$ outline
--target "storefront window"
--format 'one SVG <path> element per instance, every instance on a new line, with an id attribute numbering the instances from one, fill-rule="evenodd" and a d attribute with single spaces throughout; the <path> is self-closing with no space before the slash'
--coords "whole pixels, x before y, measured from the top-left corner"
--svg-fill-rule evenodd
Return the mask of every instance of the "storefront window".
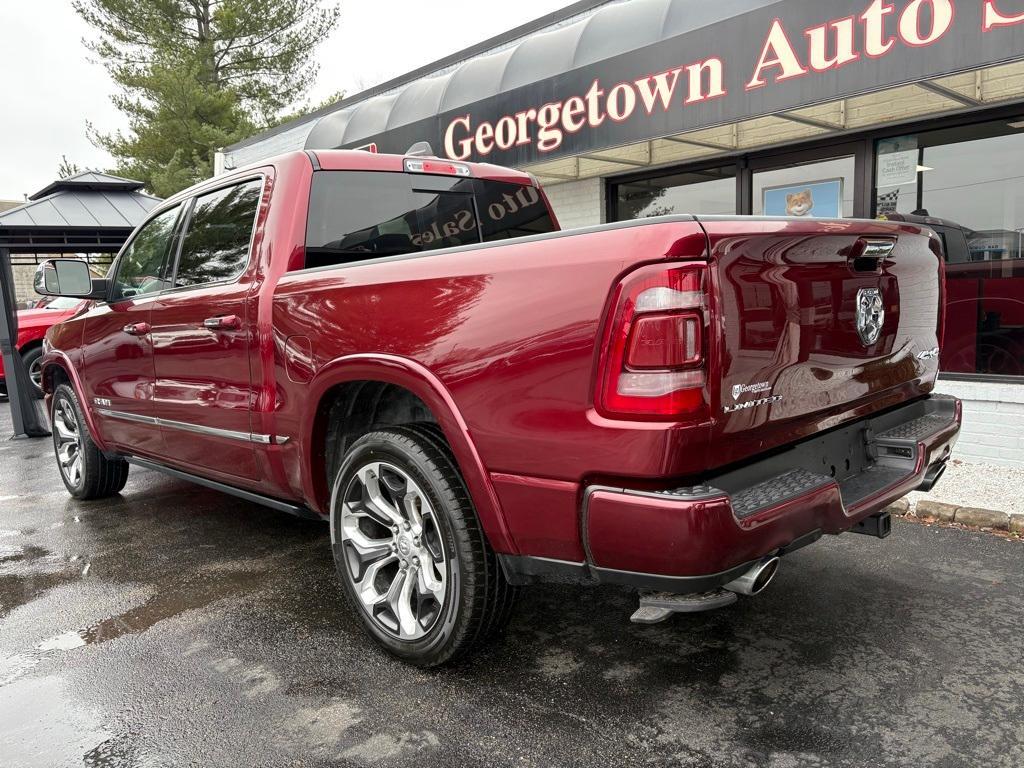
<path id="1" fill-rule="evenodd" d="M 855 159 L 851 156 L 817 162 L 796 165 L 755 173 L 753 177 L 753 211 L 755 215 L 831 218 L 849 217 L 853 215 Z"/>
<path id="2" fill-rule="evenodd" d="M 945 373 L 1024 376 L 1024 217 L 1024 131 L 1002 123 L 888 139 L 878 142 L 876 213 L 881 217 L 924 224 L 935 230 L 943 241 L 947 263 L 947 296 L 945 337 L 941 363 Z"/>
<path id="3" fill-rule="evenodd" d="M 736 186 L 734 165 L 697 171 L 693 171 L 623 183 L 616 185 L 613 192 L 616 205 L 615 220 L 629 220 L 669 214 L 715 214 L 730 215 L 736 213 Z"/>

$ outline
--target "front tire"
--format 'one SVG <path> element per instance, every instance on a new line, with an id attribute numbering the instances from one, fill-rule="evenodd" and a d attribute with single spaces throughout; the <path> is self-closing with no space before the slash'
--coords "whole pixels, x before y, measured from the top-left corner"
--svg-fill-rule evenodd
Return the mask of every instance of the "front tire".
<path id="1" fill-rule="evenodd" d="M 42 381 L 42 360 L 43 352 L 41 344 L 25 350 L 21 353 L 22 359 L 29 376 L 32 386 L 32 391 L 35 398 L 40 400 L 43 396 Z"/>
<path id="2" fill-rule="evenodd" d="M 68 384 L 61 384 L 54 391 L 51 408 L 51 426 L 55 452 L 61 477 L 69 493 L 75 498 L 82 500 L 100 499 L 115 495 L 123 489 L 127 481 L 130 466 L 123 458 L 106 456 L 95 444 L 89 432 L 81 406 L 73 389 Z"/>
<path id="3" fill-rule="evenodd" d="M 391 427 L 370 433 L 357 440 L 345 455 L 335 479 L 331 505 L 332 544 L 336 568 L 347 598 L 372 638 L 386 650 L 405 661 L 426 668 L 455 660 L 500 629 L 507 620 L 515 590 L 508 584 L 480 526 L 467 491 L 446 443 L 437 430 L 421 426 Z"/>

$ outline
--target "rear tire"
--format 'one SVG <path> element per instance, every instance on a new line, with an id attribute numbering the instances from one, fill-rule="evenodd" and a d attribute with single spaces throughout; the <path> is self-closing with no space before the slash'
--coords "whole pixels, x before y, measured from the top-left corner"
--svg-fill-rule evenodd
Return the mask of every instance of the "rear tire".
<path id="1" fill-rule="evenodd" d="M 81 406 L 73 389 L 68 384 L 61 384 L 54 391 L 51 408 L 51 425 L 56 457 L 61 477 L 69 493 L 75 498 L 82 500 L 100 499 L 115 495 L 123 489 L 128 479 L 129 465 L 124 459 L 117 457 L 108 457 L 97 447 L 89 432 Z"/>
<path id="2" fill-rule="evenodd" d="M 509 585 L 485 537 L 453 457 L 440 431 L 427 425 L 382 428 L 361 437 L 346 453 L 335 479 L 331 505 L 332 542 L 336 568 L 348 600 L 371 637 L 386 650 L 405 661 L 421 667 L 439 666 L 462 656 L 501 629 L 509 618 L 516 590 Z"/>

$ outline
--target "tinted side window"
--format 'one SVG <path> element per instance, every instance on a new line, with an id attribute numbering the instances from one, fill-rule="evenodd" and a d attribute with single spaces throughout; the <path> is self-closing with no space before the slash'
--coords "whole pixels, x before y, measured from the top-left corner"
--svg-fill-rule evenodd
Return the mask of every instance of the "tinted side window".
<path id="1" fill-rule="evenodd" d="M 321 171 L 314 174 L 311 192 L 306 244 L 306 267 L 314 267 L 438 249 L 552 231 L 553 223 L 537 189 L 470 178 L 383 172 Z"/>
<path id="2" fill-rule="evenodd" d="M 168 288 L 167 273 L 167 262 L 180 205 L 158 215 L 141 228 L 123 253 L 117 264 L 111 295 L 113 301 L 156 292 Z"/>
<path id="3" fill-rule="evenodd" d="M 175 286 L 189 286 L 231 280 L 243 272 L 248 262 L 251 239 L 262 190 L 262 180 L 253 180 L 243 184 L 225 188 L 197 197 L 182 247 L 175 279 Z"/>

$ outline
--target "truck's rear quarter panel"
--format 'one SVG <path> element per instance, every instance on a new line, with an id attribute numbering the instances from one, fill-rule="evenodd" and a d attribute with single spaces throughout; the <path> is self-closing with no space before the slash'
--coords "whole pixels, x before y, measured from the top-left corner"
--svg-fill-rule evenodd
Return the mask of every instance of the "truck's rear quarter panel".
<path id="1" fill-rule="evenodd" d="M 578 482 L 591 473 L 662 476 L 685 464 L 696 468 L 700 457 L 685 450 L 685 443 L 706 440 L 706 429 L 686 433 L 680 425 L 632 425 L 600 419 L 592 410 L 595 348 L 610 291 L 620 274 L 643 260 L 656 261 L 673 254 L 703 257 L 707 238 L 694 221 L 674 220 L 650 226 L 630 226 L 587 234 L 560 234 L 501 245 L 287 275 L 275 291 L 273 321 L 276 348 L 283 349 L 287 337 L 319 329 L 312 348 L 317 369 L 347 355 L 379 353 L 413 359 L 436 375 L 451 394 L 501 498 L 514 497 L 515 509 L 536 509 L 536 520 L 509 520 L 530 547 L 538 544 L 526 529 L 537 528 L 550 556 L 579 555 L 577 511 Z M 279 417 L 282 429 L 301 433 L 306 387 L 289 382 L 282 369 Z M 521 484 L 519 476 L 564 482 Z M 530 502 L 535 492 L 544 509 Z"/>

